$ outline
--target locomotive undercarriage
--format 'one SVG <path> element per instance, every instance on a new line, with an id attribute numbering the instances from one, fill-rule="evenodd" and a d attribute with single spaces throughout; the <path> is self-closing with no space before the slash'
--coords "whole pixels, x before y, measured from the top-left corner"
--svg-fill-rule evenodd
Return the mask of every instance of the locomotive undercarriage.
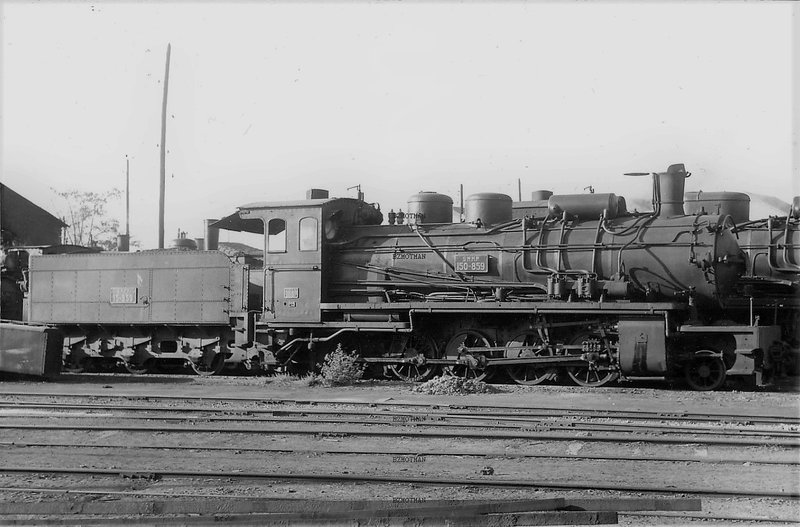
<path id="1" fill-rule="evenodd" d="M 157 369 L 171 371 L 187 368 L 198 375 L 206 376 L 218 373 L 225 367 L 226 363 L 235 364 L 243 361 L 242 350 L 230 345 L 230 331 L 228 327 L 170 326 L 104 326 L 90 327 L 84 326 L 64 327 L 63 365 L 66 371 L 77 372 L 121 368 L 133 374 L 145 374 Z"/>
<path id="2" fill-rule="evenodd" d="M 256 331 L 267 337 L 264 348 L 269 349 L 270 365 L 289 371 L 312 370 L 320 366 L 325 355 L 339 344 L 349 351 L 356 351 L 364 363 L 387 376 L 406 381 L 425 381 L 438 373 L 482 380 L 501 374 L 520 384 L 529 385 L 566 380 L 581 386 L 597 387 L 621 380 L 644 377 L 661 377 L 683 381 L 697 391 L 718 389 L 730 375 L 752 378 L 756 384 L 765 384 L 780 368 L 780 359 L 773 348 L 778 339 L 776 326 L 750 326 L 723 321 L 705 324 L 696 321 L 688 323 L 691 311 L 677 303 L 582 303 L 542 304 L 498 303 L 494 306 L 504 313 L 487 315 L 485 303 L 442 302 L 435 306 L 409 303 L 392 306 L 385 304 L 367 313 L 361 305 L 325 304 L 327 321 L 302 327 L 272 323 L 261 327 Z"/>

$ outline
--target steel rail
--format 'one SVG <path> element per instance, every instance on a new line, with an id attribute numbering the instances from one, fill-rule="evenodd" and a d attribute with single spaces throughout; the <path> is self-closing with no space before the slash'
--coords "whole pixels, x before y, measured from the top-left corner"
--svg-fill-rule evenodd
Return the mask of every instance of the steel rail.
<path id="1" fill-rule="evenodd" d="M 507 421 L 548 425 L 552 423 L 541 419 L 550 417 L 566 418 L 581 417 L 591 419 L 630 419 L 613 416 L 580 416 L 549 414 L 538 416 L 525 416 L 485 414 L 476 414 L 464 412 L 388 412 L 384 411 L 370 412 L 354 410 L 320 410 L 304 409 L 290 410 L 286 409 L 274 410 L 260 408 L 250 409 L 211 409 L 188 406 L 154 406 L 53 403 L 0 403 L 0 408 L 14 409 L 25 408 L 52 410 L 88 410 L 180 413 L 204 413 L 223 414 L 212 418 L 216 420 L 232 420 L 224 415 L 270 414 L 275 417 L 294 415 L 306 416 L 310 415 L 365 416 L 384 418 L 406 418 L 411 422 L 419 422 L 417 418 L 448 419 Z M 661 424 L 633 424 L 627 423 L 621 426 L 633 428 L 663 429 L 668 431 L 689 430 L 701 433 L 708 431 L 716 433 L 733 433 L 737 435 L 757 435 L 764 434 L 791 437 L 800 434 L 799 430 L 775 430 L 763 428 L 747 428 L 743 430 L 727 428 L 676 426 Z M 618 426 L 612 423 L 575 423 L 570 422 L 561 427 L 573 428 L 590 424 L 596 426 Z M 11 414 L 0 418 L 16 417 Z M 63 417 L 78 417 L 64 414 Z M 159 416 L 151 419 L 164 419 Z M 392 421 L 393 425 L 401 421 Z M 666 420 L 662 418 L 649 420 Z M 58 414 L 51 417 L 62 417 Z M 247 420 L 259 420 L 254 418 Z"/>
<path id="2" fill-rule="evenodd" d="M 554 431 L 566 430 L 575 431 L 601 431 L 637 433 L 699 435 L 746 437 L 779 437 L 800 439 L 800 433 L 791 431 L 764 431 L 717 429 L 706 427 L 676 427 L 665 425 L 623 424 L 605 423 L 559 423 L 533 422 L 528 425 L 499 424 L 494 420 L 482 418 L 487 422 L 466 418 L 470 423 L 412 420 L 393 421 L 389 420 L 340 418 L 316 418 L 313 423 L 396 426 L 448 428 Z M 207 422 L 308 423 L 308 418 L 274 417 L 197 416 L 186 416 L 108 415 L 104 418 L 128 421 Z M 92 414 L 77 415 L 67 413 L 55 414 L 47 415 L 0 415 L 0 425 L 4 420 L 25 418 L 31 420 L 41 419 L 64 420 L 92 419 Z M 374 414 L 380 417 L 393 417 L 385 415 Z"/>
<path id="3" fill-rule="evenodd" d="M 161 478 L 212 478 L 289 480 L 347 482 L 373 482 L 406 483 L 446 486 L 479 486 L 502 487 L 551 488 L 575 490 L 601 490 L 635 492 L 639 493 L 648 492 L 667 494 L 680 494 L 730 496 L 749 496 L 794 499 L 800 498 L 800 490 L 768 490 L 760 489 L 746 490 L 729 488 L 664 486 L 618 483 L 580 483 L 550 480 L 517 480 L 496 478 L 491 476 L 483 476 L 479 478 L 435 478 L 424 476 L 419 477 L 400 474 L 375 475 L 371 474 L 326 474 L 283 472 L 244 472 L 173 470 L 138 470 L 87 468 L 1 466 L 0 473 L 119 476 Z"/>
<path id="4" fill-rule="evenodd" d="M 734 437 L 728 439 L 707 437 L 679 437 L 648 436 L 641 434 L 576 435 L 552 432 L 538 433 L 477 431 L 472 429 L 454 431 L 438 430 L 374 430 L 367 428 L 325 429 L 311 428 L 280 429 L 262 428 L 252 428 L 244 429 L 225 427 L 178 426 L 168 427 L 160 427 L 109 425 L 83 425 L 39 424 L 17 423 L 19 424 L 0 424 L 0 429 L 35 430 L 113 431 L 146 432 L 197 433 L 203 432 L 216 433 L 227 433 L 342 436 L 413 437 L 483 438 L 492 439 L 528 439 L 557 441 L 561 440 L 572 441 L 577 440 L 591 442 L 639 442 L 663 444 L 691 444 L 753 446 L 773 446 L 793 448 L 800 448 L 800 441 L 782 440 L 783 439 L 768 440 L 752 438 Z"/>
<path id="5" fill-rule="evenodd" d="M 498 416 L 497 410 L 511 410 L 508 415 L 528 415 L 524 412 L 553 412 L 563 416 L 579 415 L 575 412 L 582 412 L 597 416 L 604 415 L 608 417 L 620 415 L 631 416 L 650 416 L 654 419 L 667 419 L 674 418 L 690 420 L 745 420 L 755 422 L 776 422 L 784 424 L 800 423 L 800 416 L 760 415 L 713 413 L 663 412 L 639 410 L 613 410 L 582 408 L 563 409 L 551 407 L 540 407 L 504 405 L 487 405 L 440 403 L 339 400 L 307 399 L 287 399 L 256 397 L 171 395 L 117 394 L 80 394 L 56 392 L 50 393 L 6 392 L 0 391 L 0 397 L 8 396 L 25 397 L 48 397 L 74 399 L 78 397 L 87 398 L 141 400 L 217 401 L 230 402 L 245 402 L 262 404 L 282 405 L 293 404 L 298 406 L 309 405 L 386 407 L 391 408 L 406 407 L 439 409 L 443 407 L 460 410 L 484 410 Z"/>
<path id="6" fill-rule="evenodd" d="M 462 450 L 435 451 L 422 448 L 408 449 L 394 449 L 390 448 L 374 449 L 331 449 L 327 448 L 301 449 L 282 447 L 246 447 L 201 445 L 195 446 L 185 445 L 150 444 L 146 445 L 130 444 L 87 444 L 17 441 L 0 441 L 0 447 L 13 448 L 95 448 L 99 449 L 110 448 L 129 450 L 175 450 L 224 452 L 229 451 L 237 452 L 354 455 L 396 455 L 423 457 L 445 457 L 449 456 L 515 459 L 529 458 L 550 459 L 595 460 L 649 462 L 682 462 L 712 464 L 733 464 L 740 465 L 744 463 L 759 465 L 800 465 L 800 459 L 783 460 L 759 460 L 751 458 L 704 458 L 684 456 L 674 456 L 668 457 L 660 456 L 632 457 L 628 455 L 533 453 L 511 453 L 504 451 L 483 451 L 479 452 Z"/>

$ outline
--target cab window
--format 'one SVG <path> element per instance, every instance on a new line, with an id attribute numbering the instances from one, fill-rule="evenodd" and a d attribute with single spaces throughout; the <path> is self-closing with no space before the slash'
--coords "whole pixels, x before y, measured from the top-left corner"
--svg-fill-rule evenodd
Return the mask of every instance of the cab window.
<path id="1" fill-rule="evenodd" d="M 317 221 L 315 218 L 307 217 L 301 219 L 299 223 L 299 245 L 300 251 L 313 251 L 317 250 L 318 240 Z"/>
<path id="2" fill-rule="evenodd" d="M 284 219 L 271 219 L 268 224 L 267 249 L 269 253 L 279 253 L 286 252 L 286 223 Z"/>

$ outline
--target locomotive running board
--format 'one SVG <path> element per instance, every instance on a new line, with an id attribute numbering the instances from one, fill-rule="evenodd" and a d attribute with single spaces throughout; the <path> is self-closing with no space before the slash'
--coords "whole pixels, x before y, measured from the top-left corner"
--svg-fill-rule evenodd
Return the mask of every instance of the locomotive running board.
<path id="1" fill-rule="evenodd" d="M 683 303 L 664 302 L 658 303 L 636 302 L 601 302 L 587 301 L 563 302 L 405 302 L 366 303 L 320 303 L 321 311 L 342 312 L 408 311 L 416 313 L 442 313 L 485 312 L 489 310 L 493 313 L 519 313 L 542 314 L 567 312 L 571 314 L 596 314 L 600 312 L 607 314 L 641 314 L 645 313 L 654 315 L 677 311 L 685 311 L 688 307 Z"/>
<path id="2" fill-rule="evenodd" d="M 297 328 L 320 329 L 348 329 L 359 332 L 390 329 L 400 332 L 411 330 L 411 324 L 407 322 L 357 321 L 359 322 L 282 322 L 262 321 L 258 323 L 259 329 L 265 326 L 271 329 L 288 329 Z"/>

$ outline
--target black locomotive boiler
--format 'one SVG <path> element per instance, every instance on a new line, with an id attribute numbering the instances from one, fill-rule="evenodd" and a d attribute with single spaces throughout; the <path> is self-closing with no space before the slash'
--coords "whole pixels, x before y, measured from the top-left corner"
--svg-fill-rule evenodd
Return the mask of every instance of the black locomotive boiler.
<path id="1" fill-rule="evenodd" d="M 452 222 L 452 200 L 439 194 L 417 194 L 410 199 L 408 213 L 398 224 L 399 213 L 390 212 L 388 224 L 383 224 L 379 209 L 358 199 L 325 199 L 245 205 L 224 223 L 228 228 L 264 233 L 263 303 L 255 315 L 244 320 L 252 357 L 264 363 L 286 365 L 308 360 L 312 366 L 334 343 L 346 340 L 370 363 L 383 364 L 400 379 L 423 380 L 440 368 L 452 374 L 484 378 L 502 367 L 516 383 L 537 384 L 563 372 L 579 385 L 600 386 L 623 376 L 683 376 L 694 389 L 715 389 L 730 375 L 749 376 L 761 384 L 780 371 L 781 327 L 731 321 L 727 306 L 739 292 L 738 282 L 746 270 L 746 256 L 739 246 L 728 215 L 686 215 L 683 209 L 684 180 L 688 175 L 682 165 L 672 165 L 666 172 L 654 175 L 654 212 L 630 213 L 616 195 L 550 196 L 548 214 L 515 218 L 510 197 L 496 194 L 479 194 L 466 199 L 466 222 Z"/>

